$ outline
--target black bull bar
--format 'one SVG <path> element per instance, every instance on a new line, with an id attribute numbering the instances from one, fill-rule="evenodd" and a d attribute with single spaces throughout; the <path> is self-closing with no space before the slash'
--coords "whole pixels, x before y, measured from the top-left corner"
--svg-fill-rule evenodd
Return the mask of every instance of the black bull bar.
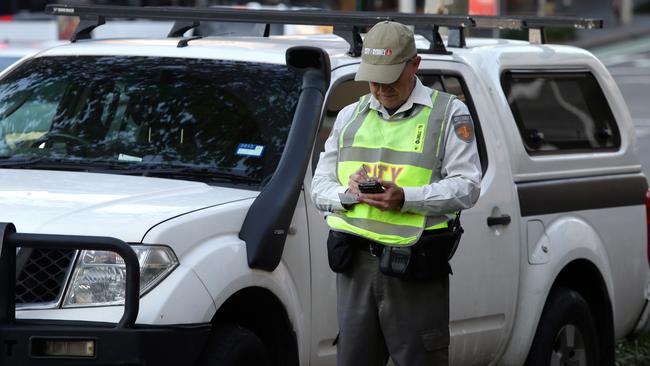
<path id="1" fill-rule="evenodd" d="M 14 225 L 10 223 L 0 223 L 0 324 L 15 324 L 15 320 L 16 247 L 25 247 L 47 249 L 55 248 L 77 250 L 99 250 L 115 252 L 124 259 L 126 267 L 126 284 L 124 314 L 115 327 L 119 328 L 133 328 L 139 309 L 140 271 L 138 259 L 132 248 L 124 242 L 118 239 L 110 237 L 37 234 L 17 233 Z"/>
<path id="2" fill-rule="evenodd" d="M 143 364 L 162 365 L 185 365 L 194 363 L 205 346 L 211 328 L 210 324 L 176 325 L 135 325 L 139 310 L 140 267 L 137 256 L 128 244 L 118 239 L 109 237 L 17 233 L 12 223 L 0 223 L 0 365 L 6 366 L 53 365 L 139 365 Z M 16 247 L 25 247 L 45 249 L 98 250 L 115 252 L 123 258 L 126 266 L 126 285 L 123 317 L 116 323 L 58 320 L 16 319 L 15 298 L 16 270 Z M 52 356 L 43 353 L 44 342 L 59 341 L 90 341 L 93 345 L 93 355 L 88 357 Z"/>

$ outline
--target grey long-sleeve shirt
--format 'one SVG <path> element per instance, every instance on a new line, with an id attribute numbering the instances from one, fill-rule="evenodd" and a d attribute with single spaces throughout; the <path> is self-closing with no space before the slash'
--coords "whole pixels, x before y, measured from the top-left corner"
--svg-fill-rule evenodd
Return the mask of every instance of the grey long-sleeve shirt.
<path id="1" fill-rule="evenodd" d="M 469 111 L 465 104 L 455 99 L 451 105 L 445 134 L 447 139 L 441 170 L 443 179 L 434 183 L 418 187 L 402 187 L 404 191 L 404 204 L 401 211 L 421 214 L 429 217 L 428 224 L 442 222 L 448 218 L 442 214 L 454 212 L 472 207 L 478 198 L 480 192 L 481 168 L 475 138 L 472 133 L 471 139 L 461 139 L 462 134 L 456 130 L 454 121 L 460 122 L 467 121 Z M 325 150 L 321 155 L 312 182 L 311 197 L 317 208 L 325 213 L 337 211 L 345 211 L 339 197 L 348 187 L 342 186 L 337 177 L 338 140 L 340 132 L 350 120 L 358 102 L 343 108 L 338 115 L 330 135 L 325 144 Z M 370 100 L 369 108 L 380 112 L 385 120 L 390 120 L 411 109 L 415 103 L 432 107 L 431 95 L 432 90 L 421 83 L 418 78 L 416 85 L 407 101 L 391 116 L 373 95 Z"/>

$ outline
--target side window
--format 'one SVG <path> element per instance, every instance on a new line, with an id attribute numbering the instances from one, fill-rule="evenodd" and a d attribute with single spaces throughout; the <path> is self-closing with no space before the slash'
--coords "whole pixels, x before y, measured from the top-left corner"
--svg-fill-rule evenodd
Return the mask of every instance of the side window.
<path id="1" fill-rule="evenodd" d="M 481 125 L 475 108 L 470 96 L 467 86 L 464 81 L 460 76 L 452 74 L 438 74 L 428 73 L 418 75 L 424 85 L 437 90 L 441 90 L 454 95 L 461 101 L 466 104 L 472 116 L 476 138 L 477 147 L 482 171 L 484 175 L 488 167 L 487 152 L 483 137 Z"/>
<path id="2" fill-rule="evenodd" d="M 352 74 L 347 79 L 334 85 L 326 102 L 326 106 L 325 110 L 317 138 L 312 158 L 312 174 L 315 169 L 321 153 L 324 149 L 325 142 L 329 136 L 339 111 L 346 106 L 355 102 L 363 95 L 369 93 L 368 82 L 355 82 Z M 423 84 L 433 89 L 440 90 L 456 95 L 458 99 L 468 105 L 475 124 L 475 130 L 481 163 L 484 174 L 487 167 L 487 153 L 483 142 L 481 128 L 470 97 L 468 98 L 467 88 L 460 76 L 446 74 L 427 72 L 417 74 Z"/>
<path id="3" fill-rule="evenodd" d="M 448 93 L 453 94 L 457 96 L 459 100 L 466 104 L 468 103 L 464 93 L 462 84 L 460 78 L 455 76 L 445 75 L 443 78 L 444 86 L 443 90 L 444 90 Z"/>
<path id="4" fill-rule="evenodd" d="M 418 76 L 423 84 L 428 87 L 437 90 L 445 90 L 443 82 L 443 76 L 442 76 L 438 74 L 419 74 Z"/>
<path id="5" fill-rule="evenodd" d="M 445 91 L 445 92 L 456 95 L 456 97 L 464 103 L 467 104 L 467 101 L 461 79 L 457 76 L 453 75 L 427 74 L 418 75 L 423 84 L 433 89 Z"/>
<path id="6" fill-rule="evenodd" d="M 358 82 L 352 77 L 334 85 L 332 90 L 326 102 L 326 107 L 315 143 L 314 154 L 312 158 L 312 170 L 315 170 L 320 154 L 324 149 L 325 142 L 330 134 L 338 114 L 344 107 L 357 101 L 362 96 L 369 93 L 368 82 Z"/>
<path id="7" fill-rule="evenodd" d="M 43 135 L 49 130 L 64 88 L 63 83 L 50 83 L 38 87 L 36 91 L 31 89 L 4 91 L 0 93 L 0 98 L 3 102 L 0 106 L 0 142 L 0 156 L 8 154 L 18 143 L 37 139 Z"/>
<path id="8" fill-rule="evenodd" d="M 525 147 L 530 155 L 561 153 L 573 153 L 595 151 L 613 151 L 620 147 L 620 134 L 608 103 L 595 77 L 590 72 L 527 72 L 509 71 L 502 76 L 502 85 Z"/>

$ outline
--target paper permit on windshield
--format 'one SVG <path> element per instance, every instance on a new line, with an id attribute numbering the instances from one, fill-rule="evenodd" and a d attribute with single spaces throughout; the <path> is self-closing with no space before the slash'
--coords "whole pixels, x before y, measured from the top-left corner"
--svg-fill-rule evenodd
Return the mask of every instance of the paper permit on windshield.
<path id="1" fill-rule="evenodd" d="M 118 161 L 123 161 L 138 162 L 142 162 L 142 158 L 141 157 L 133 156 L 125 154 L 120 153 L 118 156 Z"/>
<path id="2" fill-rule="evenodd" d="M 245 156 L 261 157 L 262 154 L 264 150 L 264 146 L 262 145 L 244 143 L 240 143 L 237 148 L 236 153 L 236 155 Z"/>

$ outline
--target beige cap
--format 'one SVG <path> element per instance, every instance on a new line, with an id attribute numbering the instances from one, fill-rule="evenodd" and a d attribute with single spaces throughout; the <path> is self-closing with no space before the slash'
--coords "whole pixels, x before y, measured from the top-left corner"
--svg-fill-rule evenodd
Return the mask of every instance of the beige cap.
<path id="1" fill-rule="evenodd" d="M 373 26 L 368 32 L 363 40 L 362 57 L 362 61 L 355 77 L 355 81 L 370 81 L 378 83 L 387 84 L 395 82 L 401 74 L 407 62 L 417 54 L 413 32 L 407 27 L 401 23 L 390 21 L 383 21 Z"/>

